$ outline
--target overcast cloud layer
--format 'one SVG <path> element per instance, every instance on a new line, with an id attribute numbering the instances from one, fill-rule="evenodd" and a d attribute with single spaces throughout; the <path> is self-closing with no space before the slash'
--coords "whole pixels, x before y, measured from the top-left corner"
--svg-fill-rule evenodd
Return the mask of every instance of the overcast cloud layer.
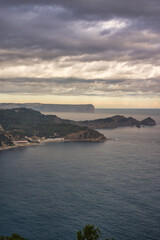
<path id="1" fill-rule="evenodd" d="M 119 97 L 121 96 L 160 97 L 160 0 L 140 0 L 136 1 L 124 0 L 72 0 L 68 1 L 64 0 L 44 0 L 25 0 L 0 0 L 0 94 L 27 94 L 38 95 L 46 94 L 66 96 L 71 95 L 98 96 Z"/>

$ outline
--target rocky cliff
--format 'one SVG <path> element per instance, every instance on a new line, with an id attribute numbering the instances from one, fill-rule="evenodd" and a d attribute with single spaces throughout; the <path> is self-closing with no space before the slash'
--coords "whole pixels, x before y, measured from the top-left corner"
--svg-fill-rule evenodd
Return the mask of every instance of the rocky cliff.
<path id="1" fill-rule="evenodd" d="M 3 147 L 11 146 L 14 145 L 12 140 L 12 136 L 11 135 L 4 132 L 0 131 L 0 148 Z"/>
<path id="2" fill-rule="evenodd" d="M 106 141 L 106 139 L 103 134 L 100 133 L 94 130 L 88 129 L 84 130 L 74 133 L 68 134 L 64 137 L 65 141 L 73 141 L 88 142 L 102 142 Z"/>
<path id="3" fill-rule="evenodd" d="M 131 117 L 126 117 L 118 115 L 111 117 L 102 119 L 98 119 L 94 120 L 83 121 L 75 122 L 75 124 L 79 124 L 78 125 L 87 127 L 93 129 L 108 129 L 120 127 L 131 126 L 135 126 L 140 127 L 140 125 L 152 126 L 156 125 L 156 123 L 153 119 L 149 117 L 141 121 L 139 121 Z"/>
<path id="4" fill-rule="evenodd" d="M 146 126 L 144 125 L 148 126 L 152 126 L 156 125 L 155 119 L 154 121 L 153 119 L 149 117 L 145 119 L 140 122 L 140 125 L 143 125 Z"/>

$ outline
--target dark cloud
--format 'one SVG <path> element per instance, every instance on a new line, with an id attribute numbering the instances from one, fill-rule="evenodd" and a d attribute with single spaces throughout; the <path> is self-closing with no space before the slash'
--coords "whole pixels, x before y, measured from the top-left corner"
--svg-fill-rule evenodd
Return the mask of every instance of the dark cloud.
<path id="1" fill-rule="evenodd" d="M 136 64 L 149 64 L 153 66 L 159 66 L 160 62 L 160 46 L 159 42 L 160 36 L 160 0 L 138 0 L 140 1 L 116 0 L 37 0 L 0 0 L 0 63 L 2 67 L 9 66 L 25 66 L 43 62 L 55 61 L 63 67 L 65 65 L 72 66 L 72 62 L 80 62 L 84 64 L 102 61 L 107 62 L 125 62 L 126 65 L 134 66 Z M 23 93 L 27 94 L 31 93 L 36 94 L 40 93 L 76 95 L 87 94 L 103 95 L 107 92 L 114 92 L 115 94 L 126 93 L 132 94 L 136 92 L 140 94 L 149 93 L 158 94 L 159 88 L 159 79 L 148 79 L 144 80 L 144 78 L 129 80 L 127 75 L 125 79 L 83 79 L 74 77 L 45 79 L 33 78 L 0 79 L 1 86 L 0 93 Z M 104 65 L 98 66 L 94 69 L 97 73 L 106 68 Z M 55 60 L 65 56 L 67 61 L 59 62 Z"/>
<path id="2" fill-rule="evenodd" d="M 8 78 L 4 79 L 0 78 L 0 82 L 4 84 L 11 83 L 15 84 L 19 83 L 21 84 L 26 83 L 24 84 L 35 83 L 40 83 L 38 84 L 44 83 L 49 84 L 47 83 L 53 84 L 57 84 L 61 85 L 67 84 L 65 85 L 71 84 L 71 85 L 76 83 L 79 84 L 89 84 L 87 83 L 93 84 L 97 83 L 108 84 L 115 84 L 125 82 L 125 80 L 123 79 L 114 79 L 110 80 L 100 79 L 91 79 L 73 78 L 44 78 L 46 79 L 42 78 Z"/>
<path id="3" fill-rule="evenodd" d="M 44 5 L 55 6 L 57 5 L 68 9 L 74 13 L 81 15 L 91 15 L 95 16 L 99 15 L 102 19 L 102 16 L 106 17 L 107 15 L 111 16 L 116 15 L 124 17 L 131 17 L 159 15 L 160 8 L 160 4 L 159 0 L 145 0 L 133 1 L 123 0 L 119 1 L 115 0 L 80 0 L 82 1 L 76 0 L 72 0 L 68 1 L 64 0 L 23 0 L 24 1 L 18 0 L 4 0 L 6 1 L 1 0 L 0 3 L 3 6 L 11 6 L 15 7 L 32 5 L 37 6 L 41 5 L 44 6 Z"/>
<path id="4" fill-rule="evenodd" d="M 153 36 L 152 32 L 155 28 L 159 30 L 160 15 L 156 14 L 160 11 L 159 1 L 135 1 L 131 2 L 122 0 L 124 1 L 91 1 L 76 1 L 37 1 L 22 1 L 10 1 L 0 2 L 3 6 L 0 10 L 0 31 L 1 35 L 0 48 L 5 49 L 22 49 L 23 53 L 2 55 L 0 59 L 2 61 L 13 59 L 28 58 L 29 52 L 31 57 L 49 60 L 62 56 L 77 56 L 87 54 L 90 56 L 90 62 L 93 54 L 93 61 L 97 58 L 103 59 L 108 61 L 126 57 L 128 61 L 137 58 L 137 60 L 142 59 L 150 59 L 151 55 L 153 59 L 158 59 L 160 50 L 159 43 L 159 37 L 158 33 Z M 104 21 L 103 14 L 106 16 L 110 15 L 109 19 L 115 19 L 119 21 L 125 20 L 127 25 L 122 29 L 116 30 L 103 27 L 98 31 L 99 26 L 96 27 L 99 21 Z M 81 22 L 77 12 L 88 15 L 93 15 L 93 18 L 89 20 L 82 17 Z M 148 34 L 145 32 L 149 27 Z M 141 48 L 141 54 L 138 53 Z"/>
<path id="5" fill-rule="evenodd" d="M 119 95 L 123 94 L 128 95 L 133 95 L 133 94 L 142 96 L 146 94 L 151 94 L 155 93 L 157 97 L 160 92 L 160 88 L 159 81 L 160 79 L 146 79 L 142 81 L 138 79 L 131 79 L 133 80 L 127 79 L 89 79 L 67 78 L 53 78 L 49 79 L 27 78 L 18 78 L 16 79 L 0 79 L 0 84 L 1 86 L 0 93 L 25 94 L 40 94 L 69 95 L 89 95 L 102 96 L 111 93 L 115 95 Z"/>

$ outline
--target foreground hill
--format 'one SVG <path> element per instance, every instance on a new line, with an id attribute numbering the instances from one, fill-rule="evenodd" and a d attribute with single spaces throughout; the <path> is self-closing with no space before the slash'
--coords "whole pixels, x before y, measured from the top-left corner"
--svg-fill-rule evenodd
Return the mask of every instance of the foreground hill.
<path id="1" fill-rule="evenodd" d="M 91 130 L 86 127 L 76 125 L 69 121 L 61 119 L 54 115 L 44 115 L 37 111 L 31 109 L 21 108 L 15 109 L 6 109 L 0 110 L 0 147 L 10 146 L 14 145 L 18 140 L 21 144 L 24 143 L 31 143 L 43 140 L 48 138 L 51 139 L 56 139 L 60 138 L 67 141 L 69 140 L 72 141 L 105 141 L 106 139 L 104 135 L 94 130 Z M 75 139 L 75 135 L 77 136 Z"/>

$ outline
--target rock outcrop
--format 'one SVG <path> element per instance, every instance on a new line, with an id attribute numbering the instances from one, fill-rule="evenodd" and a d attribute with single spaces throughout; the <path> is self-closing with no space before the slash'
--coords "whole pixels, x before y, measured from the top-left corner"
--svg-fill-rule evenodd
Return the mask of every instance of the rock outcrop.
<path id="1" fill-rule="evenodd" d="M 152 126 L 156 125 L 156 124 L 155 120 L 149 117 L 145 119 L 140 122 L 140 125 Z"/>
<path id="2" fill-rule="evenodd" d="M 106 139 L 103 134 L 100 133 L 94 130 L 88 129 L 84 130 L 74 133 L 68 134 L 67 134 L 64 139 L 66 141 L 74 141 L 78 142 L 76 141 L 83 142 L 102 142 L 106 141 Z"/>
<path id="3" fill-rule="evenodd" d="M 11 135 L 4 132 L 0 131 L 0 148 L 9 146 L 13 146 L 14 145 L 12 140 L 12 136 Z"/>
<path id="4" fill-rule="evenodd" d="M 145 119 L 141 121 L 139 121 L 131 117 L 126 117 L 118 115 L 111 117 L 102 119 L 98 119 L 94 120 L 83 121 L 75 122 L 75 124 L 79 124 L 78 125 L 87 127 L 93 129 L 110 129 L 120 127 L 131 126 L 135 126 L 140 127 L 140 125 L 152 126 L 156 125 L 156 122 L 151 118 L 150 117 Z"/>

